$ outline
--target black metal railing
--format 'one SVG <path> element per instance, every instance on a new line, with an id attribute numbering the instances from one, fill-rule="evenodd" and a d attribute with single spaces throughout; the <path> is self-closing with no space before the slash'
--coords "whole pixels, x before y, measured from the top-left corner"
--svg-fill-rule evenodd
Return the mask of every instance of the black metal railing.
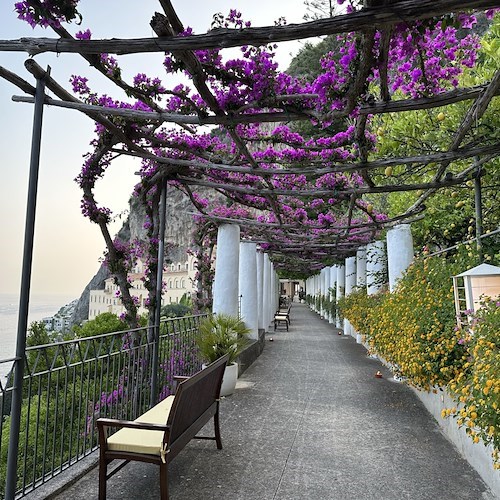
<path id="1" fill-rule="evenodd" d="M 19 439 L 16 483 L 18 496 L 25 495 L 97 449 L 96 419 L 102 416 L 133 420 L 152 405 L 151 397 L 153 337 L 150 327 L 125 331 L 26 348 L 20 434 Z M 158 381 L 158 401 L 173 392 L 173 375 L 190 375 L 202 368 L 194 342 L 202 315 L 164 320 L 160 323 Z M 5 491 L 11 403 L 13 388 L 13 377 L 10 372 L 6 379 L 0 381 L 0 493 Z M 11 359 L 0 361 L 0 366 L 15 361 Z"/>

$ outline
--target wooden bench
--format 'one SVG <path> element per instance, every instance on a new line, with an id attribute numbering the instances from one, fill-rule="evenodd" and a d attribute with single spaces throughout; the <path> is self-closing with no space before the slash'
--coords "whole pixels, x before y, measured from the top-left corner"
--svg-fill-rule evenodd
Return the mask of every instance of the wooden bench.
<path id="1" fill-rule="evenodd" d="M 175 377 L 182 380 L 178 385 L 174 396 L 169 396 L 135 420 L 128 421 L 105 418 L 99 418 L 97 422 L 100 449 L 99 466 L 99 500 L 106 500 L 106 481 L 131 460 L 157 464 L 160 468 L 160 500 L 168 500 L 168 465 L 192 438 L 216 440 L 217 449 L 222 449 L 219 424 L 219 395 L 228 355 L 222 357 L 191 377 Z M 202 437 L 196 435 L 212 417 L 214 421 L 214 437 Z M 107 466 L 115 459 L 125 460 L 108 475 Z M 108 437 L 108 428 L 120 428 L 117 432 Z"/>
<path id="2" fill-rule="evenodd" d="M 288 306 L 288 307 L 284 309 L 280 309 L 275 313 L 274 318 L 274 330 L 276 330 L 278 326 L 282 324 L 283 323 L 286 327 L 287 332 L 289 330 L 290 320 L 290 313 L 291 305 Z"/>

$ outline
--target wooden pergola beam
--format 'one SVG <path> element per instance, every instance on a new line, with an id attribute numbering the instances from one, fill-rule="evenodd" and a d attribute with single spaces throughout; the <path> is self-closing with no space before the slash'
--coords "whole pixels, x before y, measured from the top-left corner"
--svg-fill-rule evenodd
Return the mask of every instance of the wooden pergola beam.
<path id="1" fill-rule="evenodd" d="M 238 47 L 244 45 L 258 45 L 357 31 L 363 31 L 395 23 L 410 22 L 420 19 L 427 19 L 449 13 L 498 7 L 498 2 L 494 0 L 402 0 L 378 7 L 365 8 L 353 13 L 303 23 L 279 26 L 255 27 L 240 29 L 214 29 L 205 34 L 186 37 L 174 37 L 96 40 L 85 40 L 38 38 L 23 38 L 16 40 L 0 40 L 0 51 L 28 52 L 32 56 L 44 52 L 65 53 L 77 53 L 91 55 L 104 53 L 113 54 L 127 54 L 153 52 L 169 52 L 181 50 L 196 50 Z"/>
<path id="2" fill-rule="evenodd" d="M 298 231 L 299 234 L 303 234 L 305 230 L 310 231 L 320 229 L 325 229 L 325 227 L 317 226 L 318 227 L 300 225 L 300 224 L 262 222 L 253 219 L 233 218 L 204 214 L 201 217 L 206 220 L 221 223 L 234 223 L 246 228 L 267 230 L 274 232 L 279 229 L 294 231 Z M 375 221 L 359 224 L 353 224 L 350 226 L 335 226 L 336 230 L 342 231 L 345 229 L 373 228 L 380 229 L 385 227 L 389 227 L 411 217 L 415 220 L 420 220 L 423 216 L 421 215 L 417 216 L 410 214 L 408 215 L 398 216 L 382 221 Z"/>
<path id="3" fill-rule="evenodd" d="M 464 148 L 454 151 L 440 152 L 410 157 L 388 158 L 365 162 L 338 164 L 327 167 L 317 167 L 262 169 L 264 168 L 255 169 L 245 166 L 237 166 L 192 160 L 161 157 L 148 152 L 134 152 L 113 147 L 112 152 L 119 154 L 147 159 L 166 165 L 203 170 L 214 170 L 255 175 L 264 177 L 307 174 L 313 177 L 321 176 L 330 173 L 338 173 L 356 171 L 360 169 L 370 170 L 389 166 L 408 165 L 421 165 L 466 159 L 477 156 L 488 156 L 500 154 L 500 143 L 472 148 Z"/>
<path id="4" fill-rule="evenodd" d="M 160 123 L 174 123 L 184 125 L 228 125 L 300 121 L 321 118 L 317 113 L 309 110 L 302 112 L 292 112 L 280 111 L 245 114 L 241 113 L 222 116 L 211 115 L 206 117 L 153 111 L 149 112 L 129 109 L 107 108 L 101 106 L 55 99 L 46 96 L 45 103 L 52 106 L 70 109 L 75 109 L 85 113 L 94 112 L 109 116 L 118 116 L 131 120 L 143 120 Z M 445 106 L 466 100 L 477 99 L 490 84 L 485 84 L 469 88 L 459 88 L 429 97 L 360 104 L 359 115 L 379 114 L 405 112 L 421 109 L 430 109 Z M 29 94 L 34 95 L 28 83 L 15 74 L 0 66 L 0 75 Z M 26 96 L 12 96 L 14 102 L 34 103 L 34 99 Z M 344 117 L 348 115 L 345 110 L 339 110 L 329 115 L 338 118 Z M 500 95 L 500 89 L 496 88 L 493 95 Z M 273 107 L 281 107 L 278 99 Z"/>
<path id="5" fill-rule="evenodd" d="M 253 206 L 244 195 L 259 197 L 279 221 L 281 216 L 280 196 L 303 197 L 336 196 L 345 207 L 350 198 L 346 214 L 338 222 L 345 225 L 332 227 L 307 227 L 290 224 L 264 224 L 229 218 L 224 220 L 242 224 L 249 236 L 271 245 L 271 252 L 285 254 L 299 250 L 308 262 L 319 262 L 318 258 L 351 254 L 382 228 L 413 217 L 423 211 L 422 198 L 405 213 L 386 221 L 374 220 L 361 223 L 355 217 L 358 210 L 370 215 L 358 200 L 365 194 L 418 190 L 426 190 L 425 198 L 440 188 L 461 184 L 472 174 L 470 165 L 457 175 L 443 174 L 452 161 L 482 156 L 475 164 L 500 154 L 500 144 L 491 144 L 473 148 L 459 148 L 464 136 L 487 108 L 493 96 L 500 94 L 500 70 L 489 84 L 469 89 L 457 89 L 426 98 L 390 101 L 387 83 L 382 76 L 382 102 L 359 104 L 369 70 L 373 65 L 373 42 L 376 29 L 380 29 L 386 38 L 383 51 L 387 52 L 390 31 L 395 24 L 430 18 L 459 11 L 497 7 L 492 0 L 402 0 L 375 7 L 369 6 L 351 14 L 294 25 L 238 29 L 215 29 L 206 34 L 183 37 L 177 35 L 185 29 L 169 0 L 159 0 L 166 15 L 154 14 L 152 25 L 160 38 L 125 40 L 76 40 L 63 28 L 53 28 L 61 39 L 25 38 L 18 40 L 0 40 L 0 51 L 25 51 L 33 55 L 41 52 L 78 53 L 121 88 L 150 106 L 152 113 L 90 106 L 81 102 L 51 80 L 50 84 L 62 101 L 46 98 L 45 104 L 78 109 L 105 126 L 112 135 L 110 150 L 119 154 L 128 154 L 158 162 L 158 172 L 148 181 L 157 182 L 163 179 L 176 179 L 178 188 L 193 196 L 189 186 L 206 186 L 243 205 Z M 346 108 L 320 116 L 314 111 L 300 108 L 307 99 L 315 99 L 314 95 L 275 96 L 256 103 L 244 103 L 240 109 L 231 113 L 222 109 L 207 83 L 207 66 L 203 66 L 196 56 L 195 50 L 265 44 L 354 31 L 362 35 L 363 45 L 360 68 L 348 91 Z M 347 116 L 356 106 L 360 106 L 355 138 L 360 152 L 357 163 L 336 163 L 327 167 L 317 166 L 311 161 L 310 166 L 285 168 L 292 163 L 275 163 L 284 169 L 264 170 L 254 158 L 245 138 L 236 132 L 236 124 L 322 119 Z M 428 109 L 467 99 L 476 99 L 456 133 L 448 151 L 404 158 L 387 158 L 370 162 L 364 144 L 367 115 Z M 98 54 L 126 54 L 139 52 L 171 52 L 190 74 L 195 87 L 211 111 L 211 116 L 183 115 L 163 112 L 160 105 L 116 76 L 109 76 Z M 226 158 L 228 164 L 202 161 L 211 157 L 204 152 L 197 153 L 197 160 L 183 160 L 158 157 L 133 142 L 140 139 L 148 140 L 151 147 L 176 148 L 175 144 L 155 142 L 153 130 L 163 122 L 175 123 L 193 132 L 191 125 L 223 125 L 240 152 L 235 153 L 234 164 Z M 270 175 L 310 174 L 311 178 L 329 173 L 351 172 L 356 170 L 364 176 L 366 186 L 337 191 L 330 189 L 277 189 L 270 182 Z M 407 171 L 412 172 L 412 165 L 426 165 L 432 162 L 440 163 L 433 182 L 402 184 L 402 178 L 391 178 L 386 185 L 376 185 L 369 176 L 369 170 L 394 165 L 407 165 Z M 220 183 L 210 169 L 260 175 L 263 180 L 252 187 L 226 181 Z M 131 132 L 118 126 L 107 116 L 119 116 L 133 121 L 144 120 L 148 124 Z M 20 77 L 0 68 L 0 75 L 32 96 L 33 88 Z M 13 97 L 16 101 L 30 102 L 30 97 Z M 119 142 L 132 151 L 118 149 Z"/>
<path id="6" fill-rule="evenodd" d="M 176 179 L 184 184 L 215 188 L 228 192 L 239 193 L 243 195 L 258 196 L 274 195 L 275 196 L 289 196 L 297 198 L 306 197 L 342 196 L 345 199 L 350 196 L 360 196 L 364 194 L 368 194 L 437 189 L 461 184 L 467 180 L 461 176 L 454 177 L 437 182 L 423 182 L 412 184 L 395 184 L 380 186 L 352 188 L 343 189 L 337 193 L 332 189 L 299 189 L 295 190 L 287 189 L 280 189 L 276 188 L 272 189 L 247 187 L 234 184 L 222 183 L 206 180 L 190 178 L 179 174 Z"/>

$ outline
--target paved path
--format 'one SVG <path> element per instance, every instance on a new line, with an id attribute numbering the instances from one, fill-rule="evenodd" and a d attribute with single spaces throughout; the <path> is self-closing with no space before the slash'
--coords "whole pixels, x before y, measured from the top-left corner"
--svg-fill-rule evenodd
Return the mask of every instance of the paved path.
<path id="1" fill-rule="evenodd" d="M 221 425 L 224 449 L 218 452 L 213 442 L 192 441 L 170 466 L 170 500 L 204 500 L 219 499 L 242 500 L 432 500 L 490 500 L 494 498 L 475 471 L 464 461 L 441 433 L 437 424 L 409 388 L 392 380 L 388 371 L 377 361 L 367 357 L 365 349 L 351 338 L 342 335 L 305 306 L 294 304 L 291 311 L 292 322 L 290 330 L 268 333 L 264 352 L 239 380 L 237 392 L 221 402 Z M 108 500 L 159 499 L 157 467 L 135 463 L 128 465 L 108 482 Z M 95 469 L 57 496 L 57 500 L 87 500 L 97 498 L 97 471 Z M 377 369 L 383 372 L 383 379 L 373 377 Z"/>

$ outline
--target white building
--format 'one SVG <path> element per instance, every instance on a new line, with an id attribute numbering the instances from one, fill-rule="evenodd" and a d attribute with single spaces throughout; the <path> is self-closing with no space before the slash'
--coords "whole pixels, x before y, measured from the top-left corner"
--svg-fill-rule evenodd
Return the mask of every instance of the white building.
<path id="1" fill-rule="evenodd" d="M 168 265 L 163 275 L 163 281 L 166 285 L 162 298 L 162 305 L 179 302 L 183 295 L 192 296 L 195 290 L 194 284 L 194 280 L 196 272 L 196 262 L 192 256 L 188 255 L 186 260 L 182 262 L 176 262 Z M 102 290 L 90 290 L 88 320 L 95 319 L 96 316 L 105 312 L 110 312 L 120 316 L 125 310 L 120 297 L 119 288 L 114 282 L 113 278 L 108 278 L 105 282 L 105 288 Z M 148 296 L 148 292 L 145 287 L 143 282 L 144 274 L 142 262 L 138 262 L 134 272 L 130 273 L 128 277 L 131 285 L 130 292 L 131 296 L 136 298 L 138 305 L 138 313 L 142 314 L 146 312 L 146 303 Z"/>
<path id="2" fill-rule="evenodd" d="M 71 302 L 60 308 L 60 309 L 55 315 L 50 317 L 46 317 L 42 319 L 46 330 L 48 332 L 64 333 L 69 331 L 71 326 L 71 320 L 73 313 L 79 299 L 76 299 Z"/>

